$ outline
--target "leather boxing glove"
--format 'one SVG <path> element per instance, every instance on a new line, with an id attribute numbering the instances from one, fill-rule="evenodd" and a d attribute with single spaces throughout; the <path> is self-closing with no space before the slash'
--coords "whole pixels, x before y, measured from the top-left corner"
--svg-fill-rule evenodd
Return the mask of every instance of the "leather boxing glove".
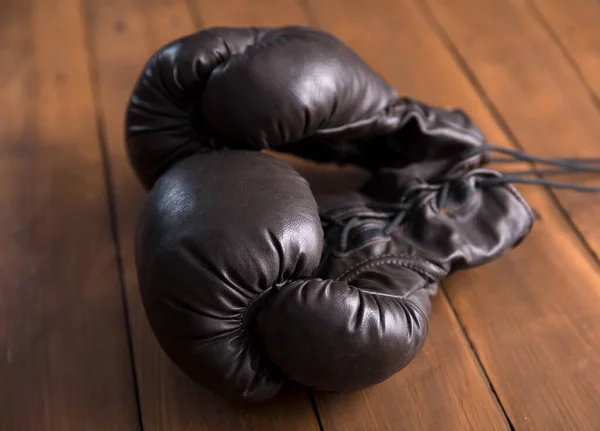
<path id="1" fill-rule="evenodd" d="M 431 295 L 435 294 L 438 282 L 453 271 L 479 266 L 504 254 L 521 242 L 532 227 L 533 215 L 528 205 L 513 186 L 501 184 L 502 176 L 493 170 L 475 169 L 447 178 L 436 184 L 424 182 L 406 175 L 406 171 L 384 169 L 377 174 L 357 193 L 317 198 L 326 235 L 324 254 L 316 276 L 329 281 L 315 285 L 307 284 L 291 289 L 275 286 L 258 317 L 258 331 L 270 358 L 286 370 L 296 370 L 291 378 L 306 385 L 335 391 L 360 389 L 384 380 L 400 370 L 419 352 L 427 335 Z"/>
<path id="2" fill-rule="evenodd" d="M 387 118 L 381 114 L 395 94 L 394 90 L 345 45 L 328 33 L 307 27 L 290 26 L 281 28 L 209 28 L 174 41 L 157 51 L 146 64 L 133 90 L 127 111 L 126 126 L 128 155 L 142 182 L 148 189 L 164 171 L 176 161 L 192 153 L 223 147 L 249 149 L 268 149 L 309 137 L 320 131 L 332 131 L 336 128 L 366 130 L 382 128 L 388 131 Z"/>
<path id="3" fill-rule="evenodd" d="M 289 26 L 278 28 L 209 28 L 174 41 L 157 51 L 146 64 L 131 95 L 126 117 L 127 153 L 139 178 L 150 189 L 158 177 L 177 161 L 197 152 L 205 152 L 225 147 L 240 149 L 274 149 L 321 161 L 352 163 L 371 169 L 389 165 L 402 166 L 419 160 L 428 162 L 421 167 L 432 177 L 465 157 L 464 153 L 484 144 L 483 136 L 463 111 L 434 108 L 408 98 L 399 98 L 396 91 L 347 46 L 330 34 L 310 27 Z"/>
<path id="4" fill-rule="evenodd" d="M 318 266 L 322 252 L 323 235 L 316 204 L 307 182 L 285 163 L 263 153 L 247 151 L 224 151 L 192 156 L 178 163 L 161 177 L 150 192 L 139 220 L 136 241 L 136 261 L 141 295 L 148 320 L 163 350 L 182 370 L 198 383 L 229 399 L 264 400 L 278 392 L 286 374 L 298 372 L 284 368 L 271 361 L 254 329 L 255 316 L 260 313 L 260 302 L 275 289 L 294 290 L 326 282 L 308 279 Z M 310 346 L 312 341 L 308 338 L 295 341 Z M 277 337 L 271 337 L 267 342 L 278 343 Z M 305 325 L 305 321 L 295 321 L 292 325 Z M 323 355 L 336 354 L 331 350 Z M 270 324 L 279 325 L 274 319 Z"/>

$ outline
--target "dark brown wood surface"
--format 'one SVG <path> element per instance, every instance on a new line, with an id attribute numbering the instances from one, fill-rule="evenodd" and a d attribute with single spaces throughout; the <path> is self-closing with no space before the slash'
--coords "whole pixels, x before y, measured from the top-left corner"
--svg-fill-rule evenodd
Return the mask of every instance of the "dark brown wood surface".
<path id="1" fill-rule="evenodd" d="M 135 223 L 145 195 L 128 165 L 123 142 L 123 114 L 129 93 L 145 61 L 161 44 L 201 28 L 219 25 L 313 25 L 332 32 L 356 50 L 401 93 L 434 104 L 461 107 L 472 116 L 491 142 L 548 156 L 600 156 L 600 3 L 593 0 L 236 0 L 9 0 L 0 3 L 0 241 L 3 251 L 0 262 L 0 430 L 445 430 L 599 430 L 600 426 L 600 269 L 596 255 L 600 253 L 600 197 L 572 192 L 549 192 L 539 187 L 519 187 L 540 216 L 532 233 L 520 247 L 492 264 L 448 278 L 434 302 L 429 337 L 421 354 L 405 370 L 378 386 L 352 394 L 312 394 L 300 388 L 289 388 L 274 401 L 251 407 L 233 406 L 191 383 L 162 353 L 148 326 L 137 290 L 133 251 Z M 368 175 L 359 169 L 317 165 L 282 155 L 308 178 L 316 192 L 356 187 Z M 562 179 L 600 185 L 600 180 L 589 176 Z"/>
<path id="2" fill-rule="evenodd" d="M 102 159 L 98 139 L 81 12 L 77 1 L 43 1 L 16 0 L 2 3 L 0 15 L 0 294 L 0 430 L 82 430 L 139 429 L 131 361 L 114 243 L 111 231 Z"/>
<path id="3" fill-rule="evenodd" d="M 570 75 L 578 88 L 577 95 L 582 98 L 574 108 L 574 118 L 566 124 L 577 129 L 579 120 L 589 122 L 592 128 L 582 142 L 574 141 L 563 144 L 563 148 L 577 147 L 578 151 L 597 155 L 600 143 L 596 134 L 599 128 L 597 115 L 600 109 L 600 1 L 569 0 L 530 0 L 526 5 L 567 60 L 567 64 L 575 74 Z M 599 222 L 600 200 L 598 196 L 580 197 L 562 194 L 561 201 L 595 255 L 600 258 L 600 226 Z M 599 185 L 600 181 L 592 177 L 583 182 L 592 185 Z M 585 117 L 578 118 L 578 110 L 584 110 Z"/>

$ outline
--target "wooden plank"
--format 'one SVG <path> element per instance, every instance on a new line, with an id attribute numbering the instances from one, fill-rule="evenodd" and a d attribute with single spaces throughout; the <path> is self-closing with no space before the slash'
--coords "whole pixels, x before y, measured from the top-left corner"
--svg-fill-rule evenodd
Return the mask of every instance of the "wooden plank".
<path id="1" fill-rule="evenodd" d="M 8 431 L 35 430 L 138 429 L 134 388 L 121 291 L 107 207 L 106 192 L 86 55 L 79 2 L 70 0 L 42 1 L 12 0 L 0 5 L 0 130 L 0 244 L 2 251 L 0 268 L 0 429 Z"/>
<path id="2" fill-rule="evenodd" d="M 305 11 L 301 5 L 301 0 L 263 0 L 259 1 L 245 0 L 228 0 L 224 1 L 212 0 L 191 0 L 195 10 L 205 26 L 278 26 L 298 24 L 299 25 L 304 25 L 308 24 L 307 17 Z"/>
<path id="3" fill-rule="evenodd" d="M 587 92 L 590 100 L 596 109 L 596 116 L 590 112 L 592 108 L 586 100 L 576 100 L 575 111 L 582 110 L 587 114 L 571 123 L 573 127 L 580 127 L 577 120 L 591 122 L 587 127 L 591 129 L 585 142 L 560 142 L 565 151 L 572 151 L 573 146 L 581 149 L 579 151 L 588 151 L 596 156 L 600 156 L 600 148 L 597 143 L 598 139 L 590 134 L 598 130 L 598 113 L 600 106 L 600 2 L 593 0 L 550 0 L 538 1 L 529 0 L 527 4 L 532 14 L 555 42 L 581 82 L 573 84 Z M 577 197 L 572 195 L 562 194 L 561 201 L 577 226 L 585 236 L 586 240 L 598 258 L 600 254 L 600 227 L 597 222 L 600 209 L 600 196 Z M 586 179 L 587 184 L 600 184 L 596 177 L 596 182 L 593 177 Z M 582 95 L 583 91 L 578 91 L 577 95 Z M 570 75 L 570 79 L 574 80 L 575 76 Z M 568 110 L 568 105 L 562 108 Z"/>
<path id="4" fill-rule="evenodd" d="M 600 3 L 596 0 L 526 0 L 526 5 L 530 7 L 533 14 L 551 36 L 557 39 L 562 48 L 575 64 L 590 90 L 594 92 L 596 96 L 600 95 L 600 78 L 598 72 L 600 68 L 600 30 L 599 26 L 600 20 Z"/>
<path id="5" fill-rule="evenodd" d="M 306 431 L 319 429 L 308 393 L 297 389 L 289 389 L 271 402 L 251 407 L 234 406 L 195 385 L 174 366 L 162 351 L 151 332 L 139 296 L 134 261 L 133 237 L 138 214 L 145 195 L 135 179 L 126 157 L 123 139 L 123 111 L 135 81 L 143 65 L 155 50 L 173 39 L 196 30 L 185 1 L 97 0 L 88 2 L 88 17 L 93 44 L 94 63 L 99 77 L 100 101 L 104 118 L 106 138 L 110 149 L 111 168 L 117 206 L 119 232 L 132 325 L 144 430 L 263 430 L 278 429 Z"/>
<path id="6" fill-rule="evenodd" d="M 599 157 L 598 138 L 600 131 L 598 107 L 577 72 L 567 60 L 561 49 L 523 0 L 514 0 L 505 2 L 461 0 L 451 8 L 446 2 L 434 0 L 427 2 L 457 48 L 465 58 L 504 119 L 522 146 L 533 153 L 549 156 Z M 600 195 L 594 195 L 557 191 L 556 195 L 596 255 L 600 256 L 600 230 L 596 221 L 600 205 Z M 573 178 L 583 184 L 600 185 L 598 175 Z"/>
<path id="7" fill-rule="evenodd" d="M 514 426 L 519 429 L 597 429 L 600 425 L 600 377 L 596 371 L 600 353 L 597 346 L 600 333 L 599 297 L 600 283 L 597 265 L 556 208 L 539 189 L 529 188 L 523 193 L 542 216 L 531 235 L 519 248 L 500 260 L 478 270 L 456 275 L 447 286 L 451 299 Z M 597 114 L 588 93 L 557 47 L 528 12 L 518 4 L 509 2 L 459 0 L 450 4 L 442 0 L 395 2 L 397 20 L 416 4 L 427 19 L 419 33 L 425 33 L 424 28 L 439 30 L 429 10 L 450 37 L 452 46 L 459 51 L 514 134 L 529 151 L 549 155 L 597 155 Z M 433 58 L 442 56 L 441 48 L 423 45 L 421 36 L 396 33 L 388 38 L 387 49 L 400 55 L 407 67 L 390 70 L 390 76 L 404 83 L 403 71 L 438 70 L 437 78 L 430 82 L 431 90 L 440 99 L 445 87 L 457 87 L 463 92 L 465 79 L 455 74 L 456 64 L 427 64 Z M 588 240 L 593 239 L 592 223 L 583 224 L 584 217 L 592 220 L 596 199 L 586 194 L 559 193 L 560 199 Z M 475 117 L 492 142 L 505 142 L 480 101 L 474 104 L 472 90 L 443 103 L 462 106 Z M 417 44 L 418 48 L 400 50 L 393 41 L 403 44 Z M 426 54 L 421 57 L 404 56 L 413 49 Z M 396 21 L 396 27 L 406 31 L 408 23 Z M 378 3 L 383 15 L 392 15 L 392 8 L 385 9 Z M 449 42 L 441 35 L 440 44 Z"/>

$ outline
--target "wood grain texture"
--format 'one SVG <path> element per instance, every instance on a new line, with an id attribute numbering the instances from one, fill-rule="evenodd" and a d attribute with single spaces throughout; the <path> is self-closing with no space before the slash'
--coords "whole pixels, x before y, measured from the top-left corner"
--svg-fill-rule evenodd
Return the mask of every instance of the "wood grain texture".
<path id="1" fill-rule="evenodd" d="M 584 81 L 596 95 L 600 95 L 600 3 L 596 0 L 523 0 L 526 6 L 552 36 L 558 39 L 566 55 L 574 61 L 582 76 Z"/>
<path id="2" fill-rule="evenodd" d="M 527 0 L 526 7 L 540 23 L 562 52 L 563 61 L 573 69 L 583 86 L 596 110 L 596 116 L 592 113 L 580 119 L 595 123 L 590 125 L 590 134 L 597 130 L 600 117 L 600 2 L 593 0 Z M 564 193 L 559 196 L 567 211 L 583 234 L 596 255 L 600 257 L 600 227 L 598 223 L 600 211 L 600 196 L 579 196 Z M 559 142 L 565 152 L 572 151 L 573 146 L 588 151 L 596 157 L 600 157 L 600 144 L 597 136 L 589 136 L 585 142 Z M 575 113 L 582 109 L 586 112 L 593 109 L 585 99 L 574 107 Z M 584 179 L 583 183 L 597 186 L 600 182 L 597 174 Z M 577 122 L 568 122 L 573 127 L 579 127 Z"/>
<path id="3" fill-rule="evenodd" d="M 235 406 L 200 388 L 178 370 L 162 352 L 148 324 L 137 288 L 133 241 L 136 222 L 145 195 L 135 178 L 126 156 L 123 135 L 124 110 L 132 88 L 144 64 L 156 49 L 176 38 L 197 30 L 185 1 L 98 0 L 88 2 L 88 18 L 93 46 L 94 61 L 99 79 L 99 98 L 105 125 L 105 134 L 110 150 L 112 178 L 115 193 L 120 240 L 124 266 L 124 274 L 130 310 L 144 430 L 289 430 L 305 431 L 318 430 L 318 424 L 307 391 L 290 388 L 274 401 L 251 407 Z M 210 24 L 211 17 L 203 17 Z"/>
<path id="4" fill-rule="evenodd" d="M 591 430 L 600 428 L 600 376 L 596 371 L 600 353 L 598 338 L 600 334 L 600 278 L 597 264 L 577 237 L 559 209 L 538 189 L 530 188 L 523 193 L 542 217 L 525 243 L 504 258 L 477 270 L 458 274 L 447 284 L 450 297 L 514 426 L 518 429 L 566 429 Z M 450 46 L 457 49 L 512 132 L 527 149 L 540 154 L 577 156 L 592 155 L 597 151 L 597 114 L 588 93 L 572 68 L 567 65 L 560 51 L 521 3 L 459 0 L 450 5 L 442 0 L 415 1 L 434 29 L 442 28 L 441 39 L 448 44 L 443 32 L 450 36 Z M 564 192 L 557 195 L 587 239 L 593 235 L 592 225 L 586 230 L 582 214 L 592 218 L 590 201 L 596 199 L 588 195 Z M 482 127 L 492 142 L 497 142 L 498 134 L 489 132 L 488 123 L 478 119 L 478 110 L 464 105 Z"/>
<path id="5" fill-rule="evenodd" d="M 577 71 L 568 61 L 560 47 L 534 15 L 529 3 L 524 0 L 498 1 L 459 0 L 451 6 L 446 2 L 438 0 L 418 0 L 431 7 L 434 15 L 468 64 L 519 143 L 528 151 L 540 155 L 560 157 L 600 157 L 600 147 L 597 140 L 600 135 L 599 109 Z M 600 209 L 600 195 L 556 191 L 558 199 L 596 254 L 600 256 L 600 230 L 597 222 Z M 599 175 L 585 177 L 581 176 L 560 178 L 577 181 L 582 184 L 600 185 Z"/>
<path id="6" fill-rule="evenodd" d="M 204 26 L 269 26 L 302 25 L 308 24 L 308 17 L 299 0 L 263 0 L 259 1 L 247 0 L 190 0 Z"/>
<path id="7" fill-rule="evenodd" d="M 0 358 L 0 429 L 4 431 L 42 430 L 81 430 L 138 429 L 135 396 L 120 285 L 106 202 L 106 192 L 84 41 L 81 12 L 77 0 L 43 1 L 10 0 L 0 5 L 0 187 Z"/>

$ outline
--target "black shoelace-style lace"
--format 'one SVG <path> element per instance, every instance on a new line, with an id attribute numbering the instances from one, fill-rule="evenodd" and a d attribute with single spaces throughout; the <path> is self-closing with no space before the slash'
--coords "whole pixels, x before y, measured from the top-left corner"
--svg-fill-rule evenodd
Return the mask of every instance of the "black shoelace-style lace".
<path id="1" fill-rule="evenodd" d="M 530 185 L 539 185 L 554 188 L 590 193 L 600 193 L 600 187 L 589 186 L 560 181 L 550 180 L 541 176 L 560 175 L 578 173 L 600 173 L 600 158 L 551 158 L 531 155 L 524 152 L 491 145 L 486 145 L 476 150 L 476 153 L 486 152 L 503 154 L 510 157 L 488 159 L 490 163 L 533 163 L 554 166 L 550 169 L 530 169 L 502 172 L 500 177 L 488 177 L 478 179 L 477 185 L 481 187 L 489 187 L 511 183 Z M 381 217 L 367 216 L 354 216 L 349 219 L 337 220 L 323 217 L 323 227 L 327 228 L 334 225 L 342 227 L 337 246 L 341 252 L 346 252 L 351 230 L 355 227 L 374 219 L 386 219 L 391 221 L 383 228 L 383 235 L 390 235 L 393 230 L 403 223 L 421 199 L 422 191 L 437 191 L 437 199 L 438 207 L 443 206 L 449 193 L 451 182 L 443 179 L 439 184 L 423 184 L 413 189 L 401 198 L 397 204 L 381 204 L 371 205 L 372 210 L 381 212 Z M 531 175 L 537 177 L 527 178 Z"/>
<path id="2" fill-rule="evenodd" d="M 344 219 L 338 219 L 332 218 L 322 215 L 322 221 L 324 229 L 334 226 L 342 227 L 337 243 L 337 248 L 342 252 L 347 251 L 350 234 L 353 228 L 374 220 L 389 220 L 382 230 L 384 235 L 390 235 L 392 231 L 405 221 L 408 216 L 421 201 L 423 192 L 427 192 L 438 191 L 438 201 L 440 201 L 448 195 L 451 182 L 445 182 L 438 184 L 428 184 L 424 183 L 408 190 L 398 203 L 370 203 L 369 208 L 378 215 L 373 214 L 357 215 Z"/>
<path id="3" fill-rule="evenodd" d="M 477 150 L 477 152 L 485 152 L 505 154 L 511 157 L 491 159 L 489 162 L 500 163 L 520 163 L 525 162 L 542 164 L 556 167 L 553 169 L 531 169 L 515 171 L 501 172 L 502 176 L 495 178 L 486 178 L 478 182 L 479 185 L 499 185 L 508 183 L 538 185 L 546 186 L 551 188 L 564 189 L 581 192 L 594 193 L 600 193 L 600 187 L 581 185 L 568 182 L 550 180 L 542 177 L 532 178 L 527 178 L 528 175 L 540 175 L 547 176 L 580 173 L 600 173 L 600 158 L 550 158 L 530 155 L 524 152 L 513 150 L 498 146 L 486 145 Z"/>

